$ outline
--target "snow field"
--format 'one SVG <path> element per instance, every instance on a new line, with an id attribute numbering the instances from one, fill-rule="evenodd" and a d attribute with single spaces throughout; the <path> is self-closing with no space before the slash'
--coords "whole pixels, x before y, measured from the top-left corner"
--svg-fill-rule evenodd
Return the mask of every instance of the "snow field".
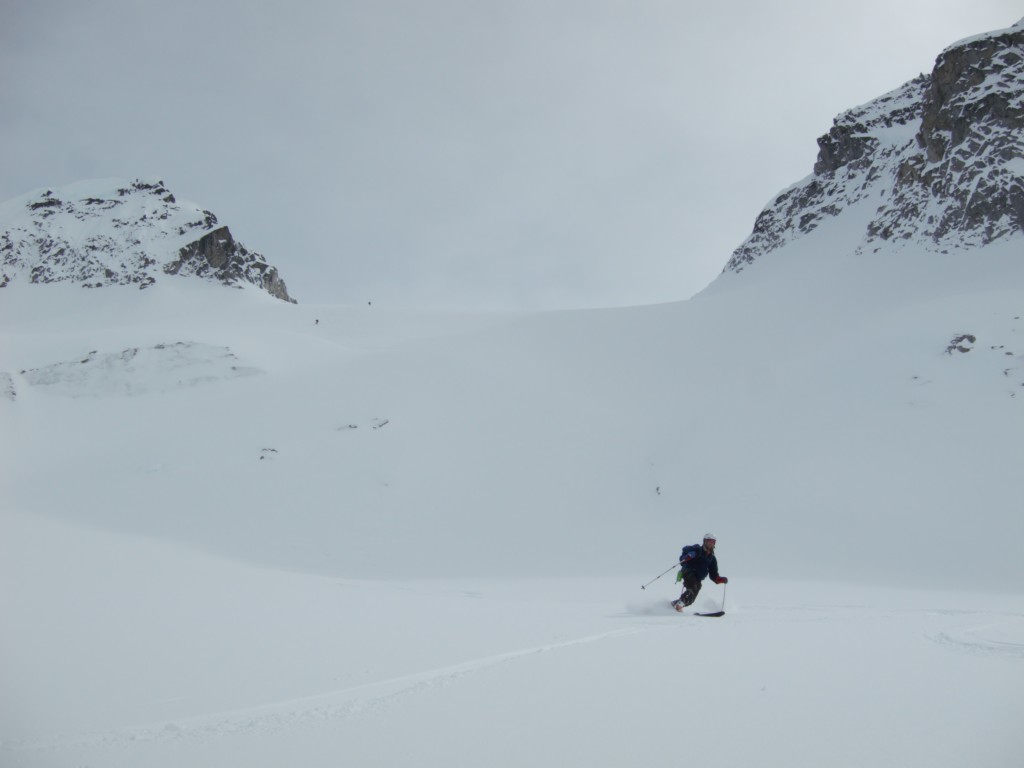
<path id="1" fill-rule="evenodd" d="M 608 311 L 464 316 L 286 305 L 259 294 L 182 281 L 135 289 L 7 288 L 0 303 L 0 583 L 0 764 L 14 768 L 225 766 L 642 765 L 676 761 L 692 743 L 711 766 L 1013 766 L 1024 761 L 1017 725 L 1024 656 L 1024 572 L 1018 559 L 1024 519 L 1018 514 L 1024 299 L 1020 255 L 1010 247 L 948 258 L 904 252 L 818 259 L 813 235 L 764 271 L 757 264 L 683 304 Z M 639 590 L 709 528 L 718 534 L 721 571 L 730 578 L 725 618 L 705 619 L 670 612 L 671 574 Z M 706 583 L 699 608 L 717 609 L 721 589 Z M 970 352 L 946 352 L 953 337 L 975 335 Z"/>
<path id="2" fill-rule="evenodd" d="M 828 584 L 759 581 L 731 583 L 723 619 L 678 615 L 666 605 L 677 590 L 668 575 L 642 592 L 633 579 L 367 582 L 271 571 L 204 555 L 173 545 L 19 517 L 5 521 L 3 582 L 33 587 L 4 592 L 0 609 L 17 632 L 2 635 L 4 665 L 3 765 L 18 766 L 246 765 L 397 765 L 411 759 L 429 765 L 642 765 L 672 759 L 682 744 L 702 747 L 710 765 L 911 765 L 1010 765 L 1020 753 L 1016 733 L 1017 692 L 1024 681 L 1024 603 L 1016 596 L 904 591 Z M 695 607 L 717 609 L 723 590 L 707 584 Z"/>

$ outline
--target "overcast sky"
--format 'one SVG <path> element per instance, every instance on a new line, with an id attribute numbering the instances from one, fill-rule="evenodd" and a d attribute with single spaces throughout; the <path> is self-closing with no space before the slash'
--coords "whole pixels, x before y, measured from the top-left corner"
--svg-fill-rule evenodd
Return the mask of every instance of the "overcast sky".
<path id="1" fill-rule="evenodd" d="M 218 0 L 0 0 L 0 199 L 84 179 L 158 177 L 179 198 L 212 210 L 240 241 L 276 265 L 300 303 L 348 303 L 462 309 L 566 308 L 641 304 L 684 299 L 708 285 L 752 228 L 756 215 L 776 193 L 810 173 L 820 137 L 838 113 L 879 96 L 932 67 L 938 52 L 958 39 L 1014 24 L 1024 12 L 1019 0 L 863 0 L 859 3 L 653 0 L 297 0 L 276 3 Z"/>

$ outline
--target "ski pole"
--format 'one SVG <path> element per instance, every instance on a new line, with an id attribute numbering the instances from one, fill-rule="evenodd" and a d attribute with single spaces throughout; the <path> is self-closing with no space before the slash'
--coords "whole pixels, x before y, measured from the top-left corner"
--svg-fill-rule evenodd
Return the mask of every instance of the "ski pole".
<path id="1" fill-rule="evenodd" d="M 721 609 L 724 613 L 725 599 L 726 597 L 727 583 L 723 585 L 723 594 L 722 609 Z"/>
<path id="2" fill-rule="evenodd" d="M 643 590 L 655 581 L 659 579 L 670 571 L 677 567 L 677 564 L 673 564 L 673 565 L 646 584 L 642 585 L 641 588 Z"/>

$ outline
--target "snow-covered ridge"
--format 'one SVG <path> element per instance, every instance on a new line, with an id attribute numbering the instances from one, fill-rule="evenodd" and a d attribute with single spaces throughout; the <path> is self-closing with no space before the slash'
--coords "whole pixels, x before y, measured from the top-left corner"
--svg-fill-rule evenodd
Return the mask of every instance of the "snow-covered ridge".
<path id="1" fill-rule="evenodd" d="M 817 229 L 822 223 L 864 203 L 874 210 L 850 241 L 837 244 L 848 253 L 913 242 L 935 252 L 974 247 L 1024 235 L 1024 19 L 1013 27 L 963 40 L 941 52 L 932 71 L 875 100 L 837 116 L 829 133 L 818 139 L 820 151 L 812 175 L 780 194 L 758 217 L 752 234 L 733 254 L 724 271 L 739 272 L 759 258 Z"/>
<path id="2" fill-rule="evenodd" d="M 291 302 L 284 281 L 262 255 L 235 241 L 227 227 L 220 225 L 215 214 L 189 203 L 179 202 L 160 180 L 134 180 L 107 179 L 75 183 L 59 189 L 43 189 L 0 204 L 0 254 L 2 258 L 1 288 L 19 280 L 35 283 L 76 282 L 85 286 L 136 285 L 144 289 L 165 275 L 193 275 L 232 285 L 252 284 L 283 300 Z"/>

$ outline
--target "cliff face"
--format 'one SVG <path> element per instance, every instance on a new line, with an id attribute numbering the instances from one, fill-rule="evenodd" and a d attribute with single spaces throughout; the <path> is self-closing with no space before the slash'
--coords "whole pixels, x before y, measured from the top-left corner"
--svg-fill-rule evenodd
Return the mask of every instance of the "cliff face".
<path id="1" fill-rule="evenodd" d="M 220 225 L 214 213 L 177 201 L 161 181 L 102 180 L 75 184 L 58 190 L 48 189 L 9 201 L 0 206 L 0 288 L 20 280 L 35 283 L 76 282 L 85 286 L 136 285 L 144 289 L 166 275 L 196 276 L 234 286 L 252 284 L 285 301 L 293 301 L 276 269 L 268 264 L 263 256 L 236 242 L 227 227 Z"/>
<path id="2" fill-rule="evenodd" d="M 250 283 L 261 287 L 272 295 L 286 301 L 293 301 L 288 295 L 284 281 L 279 276 L 276 269 L 268 265 L 261 255 L 250 251 L 243 245 L 234 240 L 227 227 L 219 227 L 179 250 L 177 259 L 165 265 L 164 270 L 167 274 L 192 275 L 211 278 L 227 284 Z"/>
<path id="3" fill-rule="evenodd" d="M 961 41 L 939 55 L 932 73 L 918 77 L 894 91 L 837 117 L 829 133 L 818 139 L 819 153 L 812 175 L 778 196 L 758 217 L 752 234 L 733 254 L 724 271 L 740 272 L 749 264 L 861 203 L 875 206 L 859 242 L 848 244 L 851 249 L 878 248 L 887 242 L 912 241 L 934 251 L 977 246 L 1024 234 L 1024 19 L 1014 27 Z"/>

